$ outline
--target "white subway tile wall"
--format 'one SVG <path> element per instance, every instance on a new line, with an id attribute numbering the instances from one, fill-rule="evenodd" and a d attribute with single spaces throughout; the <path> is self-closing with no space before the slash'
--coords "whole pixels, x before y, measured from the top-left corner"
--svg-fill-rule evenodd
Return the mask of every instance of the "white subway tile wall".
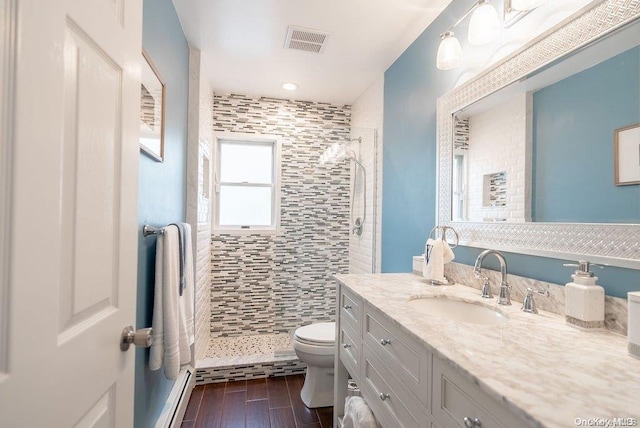
<path id="1" fill-rule="evenodd" d="M 469 119 L 470 136 L 468 170 L 468 219 L 474 221 L 489 220 L 523 222 L 528 214 L 525 205 L 525 173 L 527 142 L 526 128 L 528 116 L 526 94 L 520 94 L 506 102 L 483 112 L 473 115 Z M 488 200 L 490 196 L 485 193 L 484 176 L 505 172 L 506 186 L 505 205 L 484 206 L 483 199 Z"/>
<path id="2" fill-rule="evenodd" d="M 200 58 L 200 51 L 190 48 L 189 69 L 189 107 L 187 169 L 187 200 L 186 219 L 192 226 L 193 231 L 195 272 L 195 356 L 196 361 L 204 357 L 209 343 L 209 328 L 210 306 L 209 290 L 210 286 L 210 257 L 211 247 L 210 242 L 211 228 L 210 169 L 212 165 L 211 145 L 213 133 L 213 94 L 208 82 L 204 75 Z"/>
<path id="3" fill-rule="evenodd" d="M 351 107 L 351 138 L 363 137 L 360 154 L 362 162 L 367 171 L 367 208 L 367 218 L 361 235 L 350 234 L 349 241 L 349 273 L 371 273 L 380 272 L 381 236 L 382 176 L 382 145 L 384 85 L 384 76 L 380 76 L 359 98 Z M 356 213 L 362 213 L 362 186 L 357 186 L 356 191 Z M 354 168 L 352 168 L 352 176 L 351 183 L 353 183 Z"/>

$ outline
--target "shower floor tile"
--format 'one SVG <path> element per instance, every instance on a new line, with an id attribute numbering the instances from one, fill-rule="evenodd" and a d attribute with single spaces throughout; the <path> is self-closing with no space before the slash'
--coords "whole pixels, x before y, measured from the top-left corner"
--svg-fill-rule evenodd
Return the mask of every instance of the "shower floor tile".
<path id="1" fill-rule="evenodd" d="M 197 367 L 218 367 L 249 364 L 256 364 L 269 363 L 281 361 L 288 361 L 297 359 L 293 347 L 291 335 L 284 333 L 270 334 L 247 336 L 212 338 L 209 343 L 205 358 L 199 361 Z"/>

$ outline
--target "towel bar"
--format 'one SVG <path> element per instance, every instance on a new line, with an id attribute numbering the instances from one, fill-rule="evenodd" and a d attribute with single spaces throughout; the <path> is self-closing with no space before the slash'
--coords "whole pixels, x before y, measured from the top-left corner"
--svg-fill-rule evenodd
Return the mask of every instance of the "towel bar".
<path id="1" fill-rule="evenodd" d="M 146 237 L 153 235 L 163 235 L 164 231 L 161 229 L 156 228 L 151 226 L 147 224 L 146 223 L 143 227 L 143 236 Z"/>
<path id="2" fill-rule="evenodd" d="M 442 241 L 446 241 L 446 237 L 447 231 L 451 230 L 454 234 L 455 238 L 455 242 L 451 248 L 456 248 L 459 243 L 459 236 L 457 232 L 453 227 L 447 226 L 436 226 L 429 232 L 429 239 L 433 234 L 433 239 L 438 239 L 438 231 L 440 231 L 440 238 Z"/>

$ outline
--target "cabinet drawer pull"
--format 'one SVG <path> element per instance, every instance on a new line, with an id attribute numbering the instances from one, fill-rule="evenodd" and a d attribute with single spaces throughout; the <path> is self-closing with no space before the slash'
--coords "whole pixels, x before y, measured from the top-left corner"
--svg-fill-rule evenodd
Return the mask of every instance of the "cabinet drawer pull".
<path id="1" fill-rule="evenodd" d="M 379 397 L 382 401 L 384 401 L 389 398 L 390 398 L 390 394 L 386 393 L 381 393 L 380 392 Z"/>
<path id="2" fill-rule="evenodd" d="M 346 310 L 348 310 L 352 309 L 352 305 L 345 304 L 344 306 L 343 304 L 343 308 Z"/>
<path id="3" fill-rule="evenodd" d="M 391 343 L 391 340 L 389 339 L 381 339 L 380 342 L 381 345 L 384 346 L 385 346 Z"/>
<path id="4" fill-rule="evenodd" d="M 351 344 L 345 343 L 342 344 L 343 348 L 347 349 L 351 347 Z"/>
<path id="5" fill-rule="evenodd" d="M 464 417 L 464 419 L 463 420 L 466 428 L 479 428 L 481 427 L 481 423 L 479 419 L 477 418 L 473 419 L 473 420 L 468 417 Z"/>

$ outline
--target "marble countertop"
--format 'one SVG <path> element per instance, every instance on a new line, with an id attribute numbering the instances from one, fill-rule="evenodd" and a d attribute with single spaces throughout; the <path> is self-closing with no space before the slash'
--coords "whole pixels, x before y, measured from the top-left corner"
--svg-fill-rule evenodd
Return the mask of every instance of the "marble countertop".
<path id="1" fill-rule="evenodd" d="M 640 425 L 640 361 L 627 354 L 627 337 L 604 331 L 585 332 L 566 325 L 563 316 L 540 310 L 539 314 L 530 314 L 520 311 L 521 303 L 514 300 L 511 306 L 496 305 L 495 299 L 481 299 L 477 289 L 458 284 L 451 286 L 430 286 L 419 276 L 411 274 L 335 275 L 339 282 L 387 315 L 389 320 L 420 340 L 437 356 L 459 369 L 461 373 L 516 414 L 538 426 L 553 427 L 577 427 L 576 419 L 603 418 L 634 418 Z M 406 304 L 411 297 L 442 295 L 494 307 L 508 317 L 508 321 L 497 326 L 458 323 L 442 318 L 430 317 Z"/>

